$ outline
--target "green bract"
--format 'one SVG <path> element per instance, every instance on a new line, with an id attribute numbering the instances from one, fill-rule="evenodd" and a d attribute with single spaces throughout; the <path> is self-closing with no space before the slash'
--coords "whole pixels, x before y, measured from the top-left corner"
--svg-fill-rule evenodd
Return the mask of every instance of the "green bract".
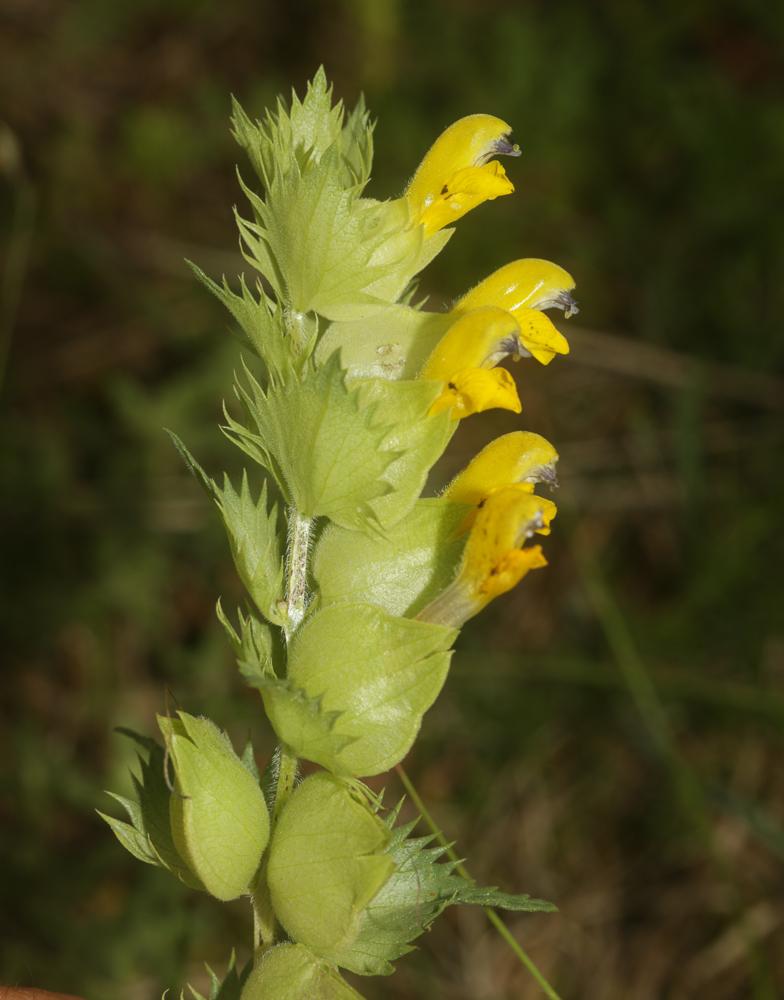
<path id="1" fill-rule="evenodd" d="M 397 809 L 382 821 L 366 799 L 338 778 L 322 773 L 307 778 L 289 799 L 271 839 L 267 877 L 275 910 L 290 937 L 324 959 L 362 975 L 392 973 L 392 961 L 411 950 L 410 942 L 420 935 L 447 906 L 461 902 L 528 912 L 547 912 L 555 909 L 549 902 L 475 886 L 453 873 L 454 863 L 438 862 L 447 848 L 429 846 L 434 837 L 410 838 L 415 822 L 396 828 Z"/>
<path id="2" fill-rule="evenodd" d="M 229 900 L 248 892 L 269 838 L 269 817 L 265 801 L 257 780 L 234 752 L 227 737 L 210 721 L 179 712 L 177 718 L 159 717 L 159 722 L 174 769 L 176 781 L 169 805 L 173 840 L 180 855 L 211 894 L 222 900 Z"/>
<path id="3" fill-rule="evenodd" d="M 277 507 L 268 510 L 266 481 L 263 485 L 259 496 L 255 501 L 249 487 L 247 472 L 243 472 L 239 493 L 235 491 L 228 476 L 224 477 L 224 488 L 217 492 L 217 501 L 230 540 L 233 558 L 239 575 L 259 610 L 271 621 L 281 623 L 278 604 L 283 595 L 283 570 L 277 526 Z"/>

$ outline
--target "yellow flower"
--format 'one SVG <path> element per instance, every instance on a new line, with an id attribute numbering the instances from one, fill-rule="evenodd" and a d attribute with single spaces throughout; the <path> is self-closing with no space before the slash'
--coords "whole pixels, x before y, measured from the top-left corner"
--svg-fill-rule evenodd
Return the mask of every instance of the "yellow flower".
<path id="1" fill-rule="evenodd" d="M 481 203 L 513 192 L 514 188 L 500 163 L 491 158 L 495 155 L 520 156 L 520 148 L 509 141 L 510 126 L 500 119 L 489 115 L 477 114 L 465 117 L 452 124 L 440 135 L 421 162 L 404 195 L 414 224 L 423 224 L 427 236 L 454 222 Z"/>
<path id="2" fill-rule="evenodd" d="M 547 365 L 556 354 L 568 354 L 569 348 L 567 341 L 542 311 L 549 308 L 561 308 L 567 318 L 579 311 L 571 292 L 575 285 L 574 280 L 564 269 L 553 263 L 537 259 L 520 259 L 504 266 L 486 278 L 459 300 L 453 310 L 458 313 L 465 313 L 482 306 L 494 306 L 506 310 L 513 315 L 519 325 L 520 337 L 526 353 Z"/>
<path id="3" fill-rule="evenodd" d="M 518 483 L 532 493 L 536 484 L 542 482 L 552 485 L 557 483 L 555 472 L 558 455 L 554 447 L 543 437 L 532 432 L 516 431 L 497 438 L 480 451 L 446 489 L 444 495 L 454 501 L 476 506 L 492 492 L 509 484 Z"/>
<path id="4" fill-rule="evenodd" d="M 511 589 L 530 571 L 547 565 L 539 545 L 525 546 L 525 542 L 545 526 L 545 501 L 531 494 L 525 484 L 512 484 L 495 490 L 480 504 L 465 547 L 459 571 L 454 581 L 416 616 L 423 620 L 458 627 L 482 610 L 493 598 Z"/>
<path id="5" fill-rule="evenodd" d="M 514 381 L 509 372 L 495 366 L 507 356 L 518 357 L 520 353 L 519 325 L 511 314 L 501 309 L 487 307 L 470 311 L 457 318 L 437 344 L 418 377 L 445 383 L 445 388 L 431 408 L 433 414 L 449 408 L 454 420 L 492 408 L 504 408 L 519 414 L 522 408 Z"/>
<path id="6" fill-rule="evenodd" d="M 522 491 L 531 494 L 538 482 L 556 484 L 555 467 L 558 456 L 552 445 L 544 438 L 532 432 L 513 432 L 496 439 L 479 452 L 469 464 L 450 484 L 444 492 L 445 498 L 474 507 L 462 525 L 463 530 L 470 528 L 489 497 L 498 491 L 513 485 Z M 557 513 L 557 507 L 551 499 L 537 497 L 541 510 L 542 524 L 535 529 L 539 534 L 550 535 L 550 523 Z"/>

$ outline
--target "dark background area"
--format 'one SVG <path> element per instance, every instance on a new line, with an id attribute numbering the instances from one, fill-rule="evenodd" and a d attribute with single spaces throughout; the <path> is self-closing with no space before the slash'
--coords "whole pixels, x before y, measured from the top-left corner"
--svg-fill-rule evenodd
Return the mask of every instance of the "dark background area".
<path id="1" fill-rule="evenodd" d="M 228 122 L 230 92 L 254 115 L 324 64 L 338 94 L 351 104 L 362 90 L 378 120 L 373 196 L 397 196 L 437 132 L 461 115 L 483 110 L 511 121 L 525 155 L 507 165 L 517 193 L 472 212 L 422 282 L 436 308 L 515 256 L 550 257 L 575 274 L 582 313 L 563 328 L 574 351 L 548 368 L 517 367 L 523 418 L 493 414 L 465 421 L 439 473 L 443 480 L 495 434 L 521 425 L 549 436 L 561 452 L 558 520 L 545 546 L 551 564 L 466 627 L 444 692 L 406 766 L 475 877 L 556 901 L 560 914 L 512 917 L 509 926 L 565 999 L 772 998 L 784 995 L 784 878 L 782 437 L 784 92 L 782 7 L 761 0 L 548 2 L 393 0 L 267 3 L 178 0 L 4 0 L 0 6 L 0 506 L 2 663 L 0 980 L 80 993 L 90 1000 L 153 1000 L 167 987 L 204 982 L 203 959 L 222 970 L 232 945 L 251 938 L 245 905 L 223 907 L 126 856 L 93 811 L 109 807 L 102 788 L 122 788 L 132 754 L 113 726 L 152 731 L 167 702 L 210 715 L 239 741 L 251 733 L 262 765 L 273 745 L 256 696 L 241 684 L 212 608 L 219 593 L 231 604 L 240 593 L 218 521 L 160 429 L 172 426 L 211 472 L 237 461 L 216 428 L 239 351 L 221 309 L 189 276 L 184 256 L 214 274 L 242 270 L 231 210 L 240 199 Z M 358 983 L 367 997 L 486 1000 L 540 995 L 481 913 L 452 910 L 389 979 Z"/>

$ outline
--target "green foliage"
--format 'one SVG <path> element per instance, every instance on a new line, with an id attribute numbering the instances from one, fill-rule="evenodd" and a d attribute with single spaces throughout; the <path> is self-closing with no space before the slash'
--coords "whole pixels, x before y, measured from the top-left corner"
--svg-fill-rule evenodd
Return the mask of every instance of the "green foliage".
<path id="1" fill-rule="evenodd" d="M 223 626 L 236 655 L 240 671 L 249 683 L 254 684 L 261 678 L 275 676 L 275 662 L 279 652 L 276 647 L 275 636 L 270 627 L 265 623 L 260 621 L 252 614 L 244 615 L 240 609 L 238 613 L 239 633 L 233 626 L 223 610 L 219 600 L 216 606 L 216 615 Z"/>
<path id="2" fill-rule="evenodd" d="M 193 1000 L 242 1000 L 243 992 L 243 986 L 247 980 L 252 968 L 252 963 L 248 962 L 242 970 L 238 969 L 234 952 L 231 953 L 226 975 L 220 981 L 208 964 L 206 968 L 210 979 L 210 994 L 206 997 L 191 986 L 188 987 Z M 181 1000 L 185 1000 L 185 996 L 181 993 Z"/>
<path id="3" fill-rule="evenodd" d="M 289 935 L 325 959 L 361 975 L 385 975 L 394 972 L 392 962 L 411 950 L 411 944 L 449 904 L 468 903 L 526 912 L 552 912 L 552 904 L 523 895 L 513 895 L 490 888 L 480 888 L 453 874 L 454 863 L 439 861 L 446 848 L 429 846 L 434 836 L 410 838 L 417 821 L 395 828 L 399 807 L 382 821 L 360 792 L 330 775 L 322 773 L 308 777 L 289 799 L 271 840 L 268 879 L 274 907 Z"/>
<path id="4" fill-rule="evenodd" d="M 253 499 L 249 485 L 247 471 L 243 470 L 239 494 L 233 487 L 228 475 L 224 473 L 224 484 L 222 490 L 208 476 L 176 434 L 167 432 L 186 465 L 217 505 L 229 537 L 234 562 L 240 577 L 257 606 L 267 619 L 277 624 L 281 622 L 278 604 L 282 596 L 283 570 L 280 541 L 277 527 L 278 513 L 276 504 L 268 511 L 268 494 L 266 479 L 263 483 L 258 500 Z"/>
<path id="5" fill-rule="evenodd" d="M 283 566 L 278 527 L 278 511 L 275 505 L 268 511 L 267 482 L 263 483 L 258 499 L 254 501 L 249 486 L 247 473 L 244 469 L 239 492 L 234 489 L 228 476 L 224 477 L 223 490 L 216 490 L 216 499 L 229 537 L 233 557 L 239 576 L 259 610 L 270 621 L 280 624 L 281 618 L 278 607 L 283 595 Z"/>
<path id="6" fill-rule="evenodd" d="M 246 151 L 260 180 L 269 188 L 276 178 L 309 161 L 319 162 L 327 152 L 334 149 L 339 155 L 341 167 L 340 179 L 344 187 L 363 187 L 369 180 L 373 153 L 372 126 L 362 98 L 346 120 L 342 100 L 332 105 L 332 90 L 322 66 L 309 83 L 303 101 L 293 90 L 289 109 L 279 98 L 275 112 L 267 111 L 264 121 L 252 122 L 237 100 L 232 101 L 234 138 Z"/>
<path id="7" fill-rule="evenodd" d="M 450 232 L 437 233 L 425 239 L 421 228 L 411 225 L 403 202 L 387 204 L 360 197 L 369 175 L 372 158 L 371 132 L 363 104 L 358 105 L 345 124 L 342 104 L 333 105 L 322 69 L 309 86 L 303 101 L 295 97 L 289 112 L 279 103 L 276 114 L 268 114 L 265 121 L 253 123 L 235 101 L 233 122 L 235 136 L 246 151 L 265 188 L 264 198 L 242 183 L 254 213 L 253 222 L 237 217 L 247 261 L 258 269 L 294 314 L 317 313 L 329 319 L 358 319 L 399 298 L 414 275 L 424 268 L 447 242 Z"/>
<path id="8" fill-rule="evenodd" d="M 309 368 L 302 379 L 287 383 L 264 394 L 249 374 L 250 391 L 240 390 L 246 407 L 256 426 L 258 433 L 250 432 L 230 419 L 229 428 L 240 445 L 248 443 L 262 454 L 269 468 L 274 470 L 288 501 L 307 517 L 324 516 L 348 526 L 362 526 L 372 518 L 371 501 L 389 490 L 382 477 L 396 456 L 384 447 L 390 430 L 378 421 L 373 408 L 364 406 L 358 390 L 348 388 L 336 357 L 319 369 Z"/>
<path id="9" fill-rule="evenodd" d="M 221 285 L 212 280 L 196 264 L 188 263 L 197 278 L 228 310 L 246 337 L 248 343 L 262 363 L 269 377 L 282 380 L 289 371 L 292 364 L 291 351 L 287 340 L 284 320 L 281 312 L 268 297 L 258 282 L 255 295 L 248 287 L 244 275 L 240 275 L 240 295 L 232 292 L 224 275 Z"/>
<path id="10" fill-rule="evenodd" d="M 322 609 L 306 621 L 294 639 L 290 651 L 287 683 L 259 683 L 267 712 L 280 739 L 301 755 L 343 775 L 365 776 L 385 772 L 404 757 L 416 738 L 424 712 L 431 706 L 445 682 L 456 630 L 389 614 L 370 604 L 339 604 Z"/>
<path id="11" fill-rule="evenodd" d="M 228 739 L 212 722 L 179 712 L 177 718 L 159 717 L 159 724 L 175 771 L 176 781 L 169 803 L 172 837 L 181 856 L 211 894 L 222 900 L 232 899 L 249 891 L 269 837 L 269 817 L 265 801 L 257 779 L 234 752 Z"/>
<path id="12" fill-rule="evenodd" d="M 551 912 L 556 908 L 550 903 L 523 895 L 516 895 L 500 892 L 495 888 L 474 886 L 461 876 L 453 874 L 455 863 L 440 860 L 446 851 L 444 847 L 431 847 L 434 835 L 415 838 L 410 837 L 417 820 L 400 827 L 394 826 L 400 808 L 392 811 L 385 821 L 391 833 L 386 851 L 396 864 L 393 873 L 367 906 L 352 948 L 353 960 L 364 963 L 366 974 L 390 974 L 393 970 L 391 962 L 410 951 L 410 943 L 425 931 L 447 906 L 459 904 L 473 904 L 525 912 Z"/>
<path id="13" fill-rule="evenodd" d="M 414 505 L 430 469 L 444 449 L 455 427 L 444 414 L 428 418 L 427 412 L 439 390 L 438 382 L 363 382 L 349 384 L 335 354 L 319 368 L 311 367 L 301 377 L 264 392 L 250 373 L 246 372 L 247 389 L 240 385 L 237 390 L 256 429 L 252 431 L 229 416 L 228 432 L 237 445 L 273 472 L 287 499 L 306 517 L 323 516 L 344 527 L 365 528 L 395 523 Z"/>

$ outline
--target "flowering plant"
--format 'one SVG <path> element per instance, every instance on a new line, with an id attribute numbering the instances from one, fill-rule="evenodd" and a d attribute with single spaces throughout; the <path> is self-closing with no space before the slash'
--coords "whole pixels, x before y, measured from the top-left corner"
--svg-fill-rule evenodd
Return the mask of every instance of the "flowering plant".
<path id="1" fill-rule="evenodd" d="M 174 434 L 174 443 L 219 510 L 248 602 L 234 616 L 217 607 L 245 681 L 256 690 L 280 745 L 261 777 L 250 746 L 239 756 L 216 724 L 182 711 L 158 718 L 163 744 L 136 735 L 142 761 L 133 799 L 115 795 L 129 821 L 105 817 L 122 844 L 140 860 L 165 868 L 184 883 L 224 901 L 247 895 L 254 915 L 254 958 L 241 975 L 234 967 L 210 995 L 248 1000 L 333 1000 L 360 996 L 340 975 L 343 968 L 362 975 L 385 974 L 447 905 L 471 904 L 531 911 L 553 909 L 549 903 L 472 884 L 428 837 L 419 837 L 361 781 L 401 763 L 446 679 L 455 640 L 463 623 L 546 561 L 534 537 L 547 535 L 557 508 L 534 489 L 555 482 L 556 450 L 535 432 L 517 431 L 494 440 L 437 496 L 422 496 L 426 478 L 464 418 L 494 407 L 521 412 L 516 385 L 502 360 L 532 358 L 545 365 L 569 347 L 544 310 L 576 311 L 569 274 L 548 261 L 527 258 L 505 265 L 462 296 L 448 312 L 429 312 L 413 301 L 412 281 L 454 235 L 451 224 L 482 202 L 513 192 L 498 155 L 520 155 L 505 121 L 475 114 L 450 125 L 427 153 L 401 197 L 384 203 L 364 196 L 372 161 L 372 126 L 362 102 L 347 115 L 319 70 L 304 96 L 254 122 L 235 103 L 232 126 L 262 185 L 262 194 L 241 182 L 253 215 L 237 219 L 245 259 L 260 275 L 254 285 L 217 283 L 195 268 L 196 274 L 227 307 L 244 336 L 247 352 L 222 429 L 249 461 L 239 483 L 209 477 Z M 319 766 L 298 783 L 298 760 Z"/>

